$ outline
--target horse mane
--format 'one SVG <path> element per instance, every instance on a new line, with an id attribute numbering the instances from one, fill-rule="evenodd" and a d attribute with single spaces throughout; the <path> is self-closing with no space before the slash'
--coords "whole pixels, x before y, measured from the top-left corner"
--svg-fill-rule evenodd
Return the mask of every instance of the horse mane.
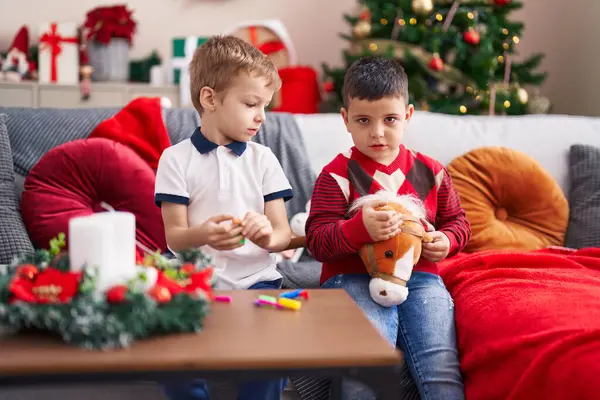
<path id="1" fill-rule="evenodd" d="M 352 213 L 360 209 L 365 205 L 372 202 L 377 201 L 382 202 L 395 203 L 407 209 L 410 214 L 417 218 L 427 219 L 427 213 L 423 202 L 417 197 L 411 194 L 398 195 L 386 190 L 381 190 L 376 193 L 363 196 L 354 201 L 351 206 L 349 211 Z"/>

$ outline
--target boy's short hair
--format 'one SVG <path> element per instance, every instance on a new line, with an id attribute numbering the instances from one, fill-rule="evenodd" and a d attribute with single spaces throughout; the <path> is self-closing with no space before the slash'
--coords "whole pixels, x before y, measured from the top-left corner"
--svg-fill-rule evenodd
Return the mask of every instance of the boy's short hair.
<path id="1" fill-rule="evenodd" d="M 375 101 L 387 97 L 402 97 L 408 105 L 409 98 L 408 91 L 408 79 L 405 71 L 401 64 L 396 60 L 380 57 L 373 56 L 360 59 L 354 62 L 346 72 L 343 87 L 343 98 L 344 106 L 347 110 L 350 99 L 357 98 L 361 100 Z"/>
<path id="2" fill-rule="evenodd" d="M 273 85 L 277 91 L 281 86 L 281 81 L 275 66 L 260 50 L 251 44 L 239 38 L 229 35 L 217 35 L 210 38 L 195 51 L 189 67 L 191 100 L 196 110 L 201 114 L 203 110 L 199 98 L 201 89 L 206 86 L 211 88 L 217 92 L 221 92 L 227 89 L 233 78 L 240 72 L 255 73 L 269 80 L 269 85 Z"/>

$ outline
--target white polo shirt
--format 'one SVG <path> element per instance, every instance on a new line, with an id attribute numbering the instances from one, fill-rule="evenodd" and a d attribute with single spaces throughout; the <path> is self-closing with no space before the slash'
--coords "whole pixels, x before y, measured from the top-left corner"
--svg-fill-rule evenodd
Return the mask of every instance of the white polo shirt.
<path id="1" fill-rule="evenodd" d="M 281 198 L 287 201 L 292 198 L 292 188 L 278 160 L 269 147 L 253 142 L 234 142 L 225 146 L 220 146 L 208 140 L 198 128 L 190 138 L 168 148 L 162 154 L 158 166 L 155 184 L 155 202 L 159 207 L 163 201 L 188 205 L 188 226 L 195 226 L 218 214 L 230 214 L 241 219 L 249 211 L 264 213 L 265 202 Z M 202 251 L 213 258 L 213 264 L 220 275 L 226 278 L 217 282 L 217 288 L 232 289 L 245 289 L 258 282 L 275 280 L 282 277 L 276 270 L 275 256 L 246 239 L 244 246 L 228 251 L 218 251 L 206 245 L 201 247 Z M 235 282 L 233 286 L 226 282 Z"/>

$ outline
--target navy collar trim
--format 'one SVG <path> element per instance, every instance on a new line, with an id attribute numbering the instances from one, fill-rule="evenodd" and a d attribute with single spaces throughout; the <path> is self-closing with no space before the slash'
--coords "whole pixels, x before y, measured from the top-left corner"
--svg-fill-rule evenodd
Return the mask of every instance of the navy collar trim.
<path id="1" fill-rule="evenodd" d="M 190 139 L 195 148 L 202 154 L 205 154 L 210 152 L 218 147 L 218 145 L 207 139 L 202 133 L 199 126 L 192 135 Z M 241 156 L 245 150 L 247 146 L 246 142 L 233 141 L 233 142 L 224 146 L 228 148 L 239 156 Z"/>

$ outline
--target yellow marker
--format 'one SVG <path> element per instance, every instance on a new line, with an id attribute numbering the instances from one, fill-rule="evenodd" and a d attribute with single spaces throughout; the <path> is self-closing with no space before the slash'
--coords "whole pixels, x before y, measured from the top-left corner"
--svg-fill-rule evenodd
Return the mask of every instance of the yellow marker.
<path id="1" fill-rule="evenodd" d="M 291 309 L 294 310 L 298 310 L 302 307 L 302 302 L 296 300 L 285 298 L 279 298 L 278 303 L 280 305 L 285 308 Z"/>

